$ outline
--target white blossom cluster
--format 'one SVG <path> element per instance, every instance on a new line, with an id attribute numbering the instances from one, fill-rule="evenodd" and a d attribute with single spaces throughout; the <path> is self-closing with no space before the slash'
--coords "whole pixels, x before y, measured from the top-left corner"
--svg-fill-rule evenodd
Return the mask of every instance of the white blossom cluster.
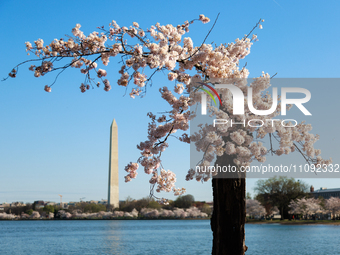
<path id="1" fill-rule="evenodd" d="M 258 216 L 265 216 L 266 212 L 265 208 L 261 204 L 258 200 L 248 199 L 246 201 L 246 214 L 253 217 Z"/>
<path id="2" fill-rule="evenodd" d="M 75 212 L 72 214 L 72 218 L 83 219 L 106 219 L 122 217 L 130 218 L 134 218 L 138 217 L 138 211 L 135 209 L 134 209 L 130 212 L 117 211 L 111 212 L 107 212 L 101 211 L 97 213 L 87 213 Z"/>
<path id="3" fill-rule="evenodd" d="M 8 214 L 4 212 L 2 213 L 0 213 L 0 219 L 3 220 L 8 220 L 15 219 L 19 218 L 19 216 L 12 214 Z"/>
<path id="4" fill-rule="evenodd" d="M 340 198 L 336 197 L 330 197 L 330 198 L 326 200 L 325 207 L 327 210 L 333 214 L 333 216 L 336 214 L 340 214 Z"/>
<path id="5" fill-rule="evenodd" d="M 321 203 L 321 201 L 317 199 L 313 198 L 305 198 L 304 196 L 304 198 L 293 200 L 291 201 L 289 205 L 290 209 L 289 213 L 293 214 L 297 214 L 310 215 L 318 213 L 324 213 L 325 211 L 322 207 L 320 203 Z"/>
<path id="6" fill-rule="evenodd" d="M 174 210 L 160 209 L 160 210 L 148 208 L 142 208 L 140 214 L 145 217 L 150 218 L 160 218 L 158 217 L 167 218 L 173 218 L 171 217 L 178 218 L 205 218 L 209 216 L 205 213 L 200 211 L 198 208 L 194 207 L 187 208 L 189 209 L 175 208 Z"/>
<path id="7" fill-rule="evenodd" d="M 102 211 L 95 213 L 83 213 L 76 210 L 72 213 L 62 210 L 58 211 L 60 218 L 65 219 L 103 219 L 128 218 L 136 218 L 140 216 L 148 218 L 203 218 L 209 217 L 206 213 L 202 212 L 197 207 L 192 207 L 187 209 L 176 208 L 173 210 L 160 209 L 160 210 L 149 208 L 141 208 L 140 214 L 135 208 L 130 212 L 119 211 L 107 212 Z M 0 219 L 6 220 L 17 219 L 39 219 L 40 215 L 36 210 L 30 215 L 24 213 L 20 216 L 12 214 L 0 213 Z M 49 219 L 54 219 L 54 214 L 49 212 Z"/>
<path id="8" fill-rule="evenodd" d="M 182 62 L 183 66 L 182 71 L 191 65 L 187 63 L 186 59 L 190 58 L 193 51 L 197 51 L 198 47 L 193 47 L 193 43 L 190 37 L 183 38 L 184 35 L 189 32 L 189 27 L 194 21 L 175 26 L 169 24 L 165 26 L 158 23 L 144 31 L 137 22 L 133 22 L 132 26 L 126 27 L 121 27 L 113 20 L 109 25 L 108 30 L 103 27 L 97 27 L 101 32 L 94 31 L 87 36 L 80 29 L 82 25 L 78 24 L 72 29 L 72 36 L 68 36 L 68 39 L 54 39 L 49 45 L 45 45 L 42 39 L 35 40 L 33 44 L 29 42 L 25 43 L 28 54 L 33 53 L 42 61 L 40 66 L 31 65 L 29 70 L 33 71 L 35 77 L 40 77 L 51 71 L 56 70 L 53 65 L 54 60 L 62 58 L 72 58 L 71 62 L 62 68 L 74 67 L 80 69 L 80 72 L 86 75 L 86 83 L 80 88 L 81 92 L 85 92 L 93 81 L 90 75 L 90 71 L 94 71 L 97 77 L 101 79 L 106 76 L 106 70 L 99 68 L 97 63 L 100 59 L 104 66 L 108 65 L 110 58 L 118 55 L 122 55 L 124 59 L 123 64 L 119 72 L 122 75 L 118 81 L 118 85 L 127 86 L 132 78 L 134 84 L 141 88 L 145 86 L 148 78 L 144 72 L 145 67 L 159 70 L 163 69 L 174 70 L 178 62 Z M 130 46 L 124 36 L 137 39 L 138 43 Z M 203 23 L 207 23 L 211 20 L 203 15 L 199 15 L 199 19 Z M 17 70 L 14 68 L 9 75 L 11 77 L 16 77 Z M 168 79 L 174 79 L 179 75 L 173 72 Z M 133 88 L 130 96 L 135 96 L 136 88 Z M 99 55 L 96 59 L 90 61 L 89 57 Z M 109 91 L 108 87 L 104 87 L 105 91 Z M 50 92 L 50 90 L 45 89 L 45 91 Z"/>
<path id="9" fill-rule="evenodd" d="M 294 214 L 301 214 L 305 216 L 311 215 L 319 213 L 330 213 L 334 217 L 336 214 L 340 214 L 340 198 L 336 197 L 330 197 L 324 201 L 320 200 L 322 199 L 308 198 L 305 197 L 300 199 L 292 200 L 289 205 L 290 209 L 289 213 Z"/>

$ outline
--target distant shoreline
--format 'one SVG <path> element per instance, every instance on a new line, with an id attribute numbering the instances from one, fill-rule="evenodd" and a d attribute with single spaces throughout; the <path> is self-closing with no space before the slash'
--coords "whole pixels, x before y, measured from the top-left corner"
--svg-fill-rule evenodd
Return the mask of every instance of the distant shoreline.
<path id="1" fill-rule="evenodd" d="M 114 220 L 112 221 L 121 220 L 210 220 L 210 218 L 121 218 L 103 219 L 92 219 L 75 218 L 71 219 L 0 219 L 0 221 L 74 221 L 83 221 L 96 220 L 94 221 L 101 220 L 108 220 L 106 221 Z"/>
<path id="2" fill-rule="evenodd" d="M 340 220 L 332 221 L 334 220 L 300 220 L 296 221 L 288 220 L 276 220 L 272 221 L 268 220 L 249 220 L 244 224 L 269 224 L 292 225 L 335 225 L 340 226 Z M 0 219 L 0 221 L 91 221 L 104 220 L 108 221 L 113 220 L 113 221 L 120 220 L 210 220 L 210 218 L 113 218 L 111 219 Z"/>
<path id="3" fill-rule="evenodd" d="M 290 220 L 292 221 L 286 220 L 282 220 L 284 221 L 278 220 L 271 221 L 265 220 L 267 221 L 262 221 L 258 220 L 260 221 L 247 221 L 246 224 L 271 224 L 290 225 L 340 225 L 340 220 L 335 220 L 337 221 L 331 220 L 300 220 L 296 221 Z"/>

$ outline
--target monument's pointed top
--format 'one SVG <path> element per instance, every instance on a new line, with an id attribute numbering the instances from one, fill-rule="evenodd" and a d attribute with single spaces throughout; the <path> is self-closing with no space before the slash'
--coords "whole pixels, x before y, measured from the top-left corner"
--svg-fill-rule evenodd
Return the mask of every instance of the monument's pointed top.
<path id="1" fill-rule="evenodd" d="M 117 126 L 117 124 L 115 120 L 116 119 L 113 119 L 112 124 L 113 125 Z"/>

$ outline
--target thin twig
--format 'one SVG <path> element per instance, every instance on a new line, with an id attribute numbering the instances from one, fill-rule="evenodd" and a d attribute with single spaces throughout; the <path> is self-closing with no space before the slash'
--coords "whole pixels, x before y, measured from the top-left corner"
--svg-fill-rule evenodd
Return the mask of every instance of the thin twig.
<path id="1" fill-rule="evenodd" d="M 250 36 L 251 33 L 255 30 L 257 26 L 261 23 L 262 19 L 260 19 L 253 28 L 243 39 L 243 41 Z"/>
<path id="2" fill-rule="evenodd" d="M 273 151 L 272 142 L 271 133 L 269 133 L 270 143 L 271 148 L 270 151 L 271 149 L 271 153 L 273 156 Z"/>
<path id="3" fill-rule="evenodd" d="M 190 58 L 196 54 L 201 48 L 207 39 L 209 35 L 213 29 L 217 21 L 220 14 L 219 12 L 218 14 L 213 25 L 206 36 L 201 45 L 192 55 L 182 60 L 184 61 Z"/>
<path id="4" fill-rule="evenodd" d="M 274 75 L 270 77 L 270 79 L 274 78 L 277 74 L 276 72 Z"/>

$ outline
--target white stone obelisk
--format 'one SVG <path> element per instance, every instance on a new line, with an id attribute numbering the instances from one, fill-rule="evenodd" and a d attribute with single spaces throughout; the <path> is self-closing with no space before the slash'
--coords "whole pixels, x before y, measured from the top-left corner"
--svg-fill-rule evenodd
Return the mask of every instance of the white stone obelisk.
<path id="1" fill-rule="evenodd" d="M 111 208 L 118 208 L 119 206 L 119 183 L 118 176 L 119 178 L 118 163 L 118 129 L 116 121 L 114 119 L 111 125 L 110 132 L 110 147 L 109 168 L 108 193 L 108 207 Z"/>

